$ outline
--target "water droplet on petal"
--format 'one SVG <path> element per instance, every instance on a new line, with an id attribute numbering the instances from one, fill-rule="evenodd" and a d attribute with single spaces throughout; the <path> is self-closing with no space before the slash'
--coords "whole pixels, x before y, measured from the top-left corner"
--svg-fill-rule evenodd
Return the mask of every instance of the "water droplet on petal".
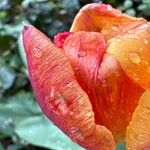
<path id="1" fill-rule="evenodd" d="M 88 118 L 92 116 L 92 112 L 89 110 L 88 109 L 85 113 L 85 114 Z"/>
<path id="2" fill-rule="evenodd" d="M 110 28 L 114 31 L 118 31 L 119 28 L 118 25 L 114 25 Z"/>
<path id="3" fill-rule="evenodd" d="M 79 140 L 83 140 L 84 138 L 82 133 L 81 132 L 77 132 L 76 134 L 76 138 Z"/>
<path id="4" fill-rule="evenodd" d="M 127 33 L 132 34 L 133 32 L 134 31 L 131 30 L 127 31 Z"/>
<path id="5" fill-rule="evenodd" d="M 107 35 L 109 33 L 108 30 L 103 29 L 101 32 L 103 35 Z"/>
<path id="6" fill-rule="evenodd" d="M 58 115 L 66 115 L 68 113 L 69 109 L 67 106 L 66 99 L 63 95 L 59 93 L 54 86 L 51 86 L 50 91 L 50 96 L 46 97 L 47 106 L 48 106 L 50 110 L 51 110 Z"/>
<path id="7" fill-rule="evenodd" d="M 143 39 L 144 44 L 147 45 L 149 43 L 147 39 Z"/>
<path id="8" fill-rule="evenodd" d="M 77 140 L 83 140 L 83 138 L 84 138 L 82 133 L 80 132 L 78 128 L 74 127 L 72 127 L 70 131 L 71 135 L 69 136 L 74 137 L 72 138 L 76 141 Z"/>
<path id="9" fill-rule="evenodd" d="M 95 67 L 91 67 L 88 72 L 90 73 L 88 74 L 93 74 L 95 69 Z"/>
<path id="10" fill-rule="evenodd" d="M 117 42 L 121 42 L 121 39 L 117 38 L 116 41 Z"/>
<path id="11" fill-rule="evenodd" d="M 106 88 L 107 86 L 107 82 L 108 81 L 104 80 L 102 82 L 102 87 Z"/>
<path id="12" fill-rule="evenodd" d="M 131 52 L 130 54 L 129 52 L 129 59 L 135 64 L 139 64 L 141 62 L 141 58 L 139 54 L 135 52 Z"/>
<path id="13" fill-rule="evenodd" d="M 140 47 L 139 50 L 142 51 L 143 51 L 143 47 Z"/>
<path id="14" fill-rule="evenodd" d="M 55 87 L 53 86 L 51 86 L 50 93 L 50 97 L 52 100 L 55 96 Z"/>
<path id="15" fill-rule="evenodd" d="M 135 75 L 133 76 L 136 81 L 140 80 L 139 79 L 139 76 L 137 74 L 133 74 Z"/>
<path id="16" fill-rule="evenodd" d="M 33 48 L 33 55 L 37 58 L 41 58 L 42 54 L 42 51 L 38 48 Z"/>
<path id="17" fill-rule="evenodd" d="M 121 74 L 119 71 L 116 71 L 116 75 L 118 78 Z"/>
<path id="18" fill-rule="evenodd" d="M 78 131 L 78 128 L 74 127 L 72 127 L 70 131 L 72 133 L 74 133 Z"/>
<path id="19" fill-rule="evenodd" d="M 83 57 L 87 55 L 87 53 L 85 51 L 81 50 L 78 52 L 78 56 L 81 57 Z"/>
<path id="20" fill-rule="evenodd" d="M 72 43 L 71 46 L 74 47 L 76 46 L 76 43 Z"/>
<path id="21" fill-rule="evenodd" d="M 96 48 L 96 52 L 97 50 L 99 53 L 100 49 L 101 48 Z"/>

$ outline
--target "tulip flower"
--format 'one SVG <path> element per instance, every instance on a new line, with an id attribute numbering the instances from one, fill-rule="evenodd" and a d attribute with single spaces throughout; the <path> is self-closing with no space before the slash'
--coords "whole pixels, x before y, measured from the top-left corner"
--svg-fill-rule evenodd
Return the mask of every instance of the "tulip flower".
<path id="1" fill-rule="evenodd" d="M 89 4 L 83 7 L 76 16 L 69 32 L 58 33 L 54 38 L 54 45 L 48 37 L 32 26 L 25 26 L 23 30 L 23 42 L 27 58 L 29 75 L 30 81 L 37 100 L 44 114 L 67 135 L 75 142 L 88 150 L 114 150 L 117 142 L 126 142 L 126 150 L 141 150 L 150 148 L 150 66 L 150 23 L 142 18 L 137 18 L 126 15 L 108 5 L 96 3 L 94 4 Z"/>

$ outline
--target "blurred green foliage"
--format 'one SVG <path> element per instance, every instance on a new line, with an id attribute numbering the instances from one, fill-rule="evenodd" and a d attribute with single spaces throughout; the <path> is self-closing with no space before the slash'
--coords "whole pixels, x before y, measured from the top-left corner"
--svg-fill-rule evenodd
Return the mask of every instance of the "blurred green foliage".
<path id="1" fill-rule="evenodd" d="M 22 46 L 21 37 L 21 33 L 22 27 L 24 23 L 29 23 L 35 26 L 46 34 L 52 38 L 57 32 L 70 30 L 69 29 L 75 15 L 82 6 L 88 3 L 99 2 L 99 0 L 0 0 L 0 150 L 23 150 L 27 149 L 35 150 L 45 148 L 57 150 L 78 150 L 82 149 L 77 145 L 72 142 L 69 138 L 65 136 L 62 132 L 43 116 L 34 99 L 28 78 L 27 74 L 26 65 L 26 61 Z M 108 3 L 117 8 L 122 10 L 130 15 L 141 17 L 148 19 L 150 18 L 150 0 L 103 0 L 104 3 Z M 123 145 L 119 145 L 120 149 L 125 149 Z"/>

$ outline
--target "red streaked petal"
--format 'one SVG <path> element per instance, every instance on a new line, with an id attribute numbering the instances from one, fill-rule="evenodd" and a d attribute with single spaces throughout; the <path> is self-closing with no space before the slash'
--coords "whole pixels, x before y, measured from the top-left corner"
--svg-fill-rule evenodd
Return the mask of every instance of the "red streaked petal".
<path id="1" fill-rule="evenodd" d="M 144 90 L 131 81 L 125 74 L 116 58 L 109 54 L 105 53 L 106 48 L 106 44 L 104 38 L 102 34 L 97 32 L 90 32 L 80 31 L 69 36 L 66 40 L 64 44 L 64 48 L 66 55 L 71 62 L 73 68 L 78 81 L 81 86 L 87 93 L 92 104 L 95 115 L 96 122 L 105 126 L 112 131 L 112 132 L 117 142 L 119 140 L 124 140 L 125 136 L 126 128 L 128 124 L 131 119 L 132 113 L 137 105 L 140 97 L 143 91 Z"/>
<path id="2" fill-rule="evenodd" d="M 137 107 L 134 113 L 133 114 L 132 120 L 129 125 L 127 129 L 126 138 L 127 146 L 127 150 L 149 150 L 150 148 L 150 92 L 148 89 L 142 96 L 140 99 L 139 105 Z"/>
<path id="3" fill-rule="evenodd" d="M 63 47 L 63 43 L 64 43 L 66 38 L 73 33 L 71 32 L 62 32 L 58 33 L 58 34 L 54 36 L 54 43 L 57 47 L 62 48 Z"/>
<path id="4" fill-rule="evenodd" d="M 150 88 L 150 24 L 146 24 L 137 28 L 131 32 L 122 36 L 115 38 L 109 41 L 109 45 L 107 49 L 107 52 L 113 54 L 114 57 L 117 58 L 121 65 L 123 69 L 130 79 L 132 80 L 137 84 L 146 89 Z"/>
<path id="5" fill-rule="evenodd" d="M 25 28 L 23 32 L 23 37 L 24 45 L 26 53 L 28 65 L 29 75 L 32 86 L 38 102 L 41 108 L 45 115 L 57 125 L 60 129 L 74 140 L 79 144 L 89 150 L 115 150 L 115 145 L 113 137 L 110 131 L 106 127 L 95 124 L 94 115 L 91 104 L 86 93 L 82 89 L 76 80 L 75 76 L 70 64 L 63 53 L 62 50 L 54 46 L 50 40 L 43 34 L 32 26 Z"/>
<path id="6" fill-rule="evenodd" d="M 100 4 L 94 3 L 96 4 L 89 4 L 83 7 L 79 12 L 75 18 L 75 19 L 70 30 L 71 32 L 84 31 L 94 31 L 103 33 L 105 35 L 105 39 L 107 40 L 119 34 L 123 34 L 128 31 L 146 22 L 144 19 L 140 18 L 135 18 L 122 13 L 119 11 L 111 7 L 110 5 Z"/>

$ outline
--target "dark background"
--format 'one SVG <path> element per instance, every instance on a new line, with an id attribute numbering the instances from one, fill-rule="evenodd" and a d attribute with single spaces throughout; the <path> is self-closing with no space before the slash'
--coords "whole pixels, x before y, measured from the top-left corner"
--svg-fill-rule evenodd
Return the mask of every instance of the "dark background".
<path id="1" fill-rule="evenodd" d="M 98 0 L 0 0 L 0 150 L 37 150 L 46 148 L 58 150 L 77 150 L 81 149 L 68 140 L 63 134 L 48 121 L 44 118 L 35 101 L 32 92 L 29 81 L 27 76 L 26 63 L 25 57 L 23 51 L 21 39 L 21 30 L 24 23 L 29 23 L 35 26 L 46 34 L 51 38 L 58 32 L 63 31 L 68 31 L 70 27 L 74 17 L 81 7 L 88 3 L 99 2 Z M 130 15 L 139 17 L 143 17 L 149 20 L 150 18 L 150 0 L 103 0 L 102 2 L 110 4 L 116 8 L 120 9 Z"/>

